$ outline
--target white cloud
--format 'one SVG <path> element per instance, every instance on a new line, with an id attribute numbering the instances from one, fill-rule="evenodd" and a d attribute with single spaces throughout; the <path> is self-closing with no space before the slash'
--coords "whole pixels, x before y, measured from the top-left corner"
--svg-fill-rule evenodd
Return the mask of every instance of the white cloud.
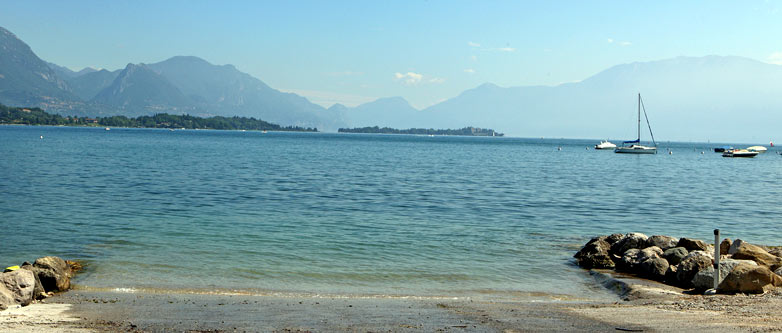
<path id="1" fill-rule="evenodd" d="M 611 38 L 607 38 L 607 42 L 609 43 L 613 43 L 614 41 L 615 40 Z"/>
<path id="2" fill-rule="evenodd" d="M 511 47 L 502 47 L 497 49 L 498 51 L 507 52 L 512 52 L 516 51 L 516 49 Z"/>
<path id="3" fill-rule="evenodd" d="M 441 84 L 445 82 L 445 79 L 443 78 L 439 78 L 435 77 L 428 80 L 429 83 L 437 84 Z"/>
<path id="4" fill-rule="evenodd" d="M 778 65 L 782 65 L 782 52 L 778 51 L 777 51 L 768 56 L 767 61 L 769 63 Z"/>
<path id="5" fill-rule="evenodd" d="M 464 72 L 471 74 L 474 74 L 475 72 L 475 70 L 473 69 L 464 69 Z"/>
<path id="6" fill-rule="evenodd" d="M 619 44 L 622 46 L 628 46 L 632 44 L 632 43 L 628 41 L 624 41 Z"/>
<path id="7" fill-rule="evenodd" d="M 394 76 L 397 81 L 401 81 L 405 83 L 407 85 L 414 85 L 418 83 L 423 79 L 423 75 L 418 73 L 410 72 L 408 72 L 404 74 L 398 72 L 394 74 Z"/>
<path id="8" fill-rule="evenodd" d="M 481 46 L 481 44 L 470 41 L 469 40 L 468 45 L 472 47 L 476 47 L 476 48 Z"/>

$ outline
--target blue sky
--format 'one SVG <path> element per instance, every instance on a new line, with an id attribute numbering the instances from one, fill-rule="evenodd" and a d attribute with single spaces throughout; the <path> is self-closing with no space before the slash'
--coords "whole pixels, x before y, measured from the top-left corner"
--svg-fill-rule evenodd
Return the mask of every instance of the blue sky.
<path id="1" fill-rule="evenodd" d="M 352 106 L 382 97 L 402 96 L 418 108 L 430 106 L 488 81 L 501 86 L 553 85 L 582 80 L 614 65 L 684 56 L 734 55 L 782 65 L 782 1 L 536 1 L 143 1 L 0 1 L 0 24 L 28 43 L 40 58 L 77 70 L 87 66 L 115 70 L 131 62 L 155 63 L 177 55 L 195 55 L 215 64 L 231 64 L 280 90 L 296 92 L 325 107 L 337 102 Z"/>

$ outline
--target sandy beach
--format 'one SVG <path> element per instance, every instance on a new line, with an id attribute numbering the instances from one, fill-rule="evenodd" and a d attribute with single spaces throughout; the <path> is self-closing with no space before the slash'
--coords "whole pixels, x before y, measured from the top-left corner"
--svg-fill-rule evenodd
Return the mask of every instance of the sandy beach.
<path id="1" fill-rule="evenodd" d="M 299 331 L 402 332 L 416 331 L 425 332 L 522 332 L 545 331 L 585 331 L 602 332 L 633 331 L 654 332 L 699 330 L 769 332 L 782 330 L 782 291 L 778 290 L 761 295 L 723 295 L 711 296 L 689 295 L 673 288 L 643 280 L 622 278 L 624 288 L 614 301 L 590 301 L 523 296 L 495 298 L 453 298 L 325 296 L 221 295 L 170 293 L 119 292 L 72 290 L 37 304 L 0 313 L 0 325 L 14 332 L 38 331 L 63 332 L 113 331 L 146 332 L 170 331 L 175 332 L 295 332 Z"/>

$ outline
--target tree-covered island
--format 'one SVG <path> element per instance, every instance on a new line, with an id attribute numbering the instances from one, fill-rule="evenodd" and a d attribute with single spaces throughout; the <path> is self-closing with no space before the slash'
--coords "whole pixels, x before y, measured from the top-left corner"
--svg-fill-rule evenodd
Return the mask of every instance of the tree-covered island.
<path id="1" fill-rule="evenodd" d="M 442 135 L 465 136 L 504 136 L 504 133 L 499 133 L 491 129 L 487 129 L 472 127 L 467 127 L 459 129 L 425 129 L 421 128 L 401 129 L 396 129 L 385 127 L 381 128 L 377 126 L 372 127 L 352 128 L 340 128 L 337 132 L 344 133 L 364 133 L 387 134 L 429 135 Z"/>
<path id="2" fill-rule="evenodd" d="M 134 118 L 130 118 L 123 116 L 95 117 L 62 116 L 57 114 L 50 114 L 38 108 L 30 108 L 10 107 L 0 104 L 0 124 L 46 125 L 61 126 L 125 127 L 136 128 L 169 128 L 235 130 L 257 130 L 317 132 L 317 128 L 306 128 L 295 126 L 282 126 L 250 117 L 226 117 L 218 116 L 206 118 L 187 115 L 174 115 L 163 113 L 150 116 L 141 116 Z"/>

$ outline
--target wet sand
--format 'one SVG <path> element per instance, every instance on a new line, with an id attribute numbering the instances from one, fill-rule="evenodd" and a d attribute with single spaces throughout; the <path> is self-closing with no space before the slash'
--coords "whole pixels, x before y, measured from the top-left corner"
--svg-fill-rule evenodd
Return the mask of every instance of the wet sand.
<path id="1" fill-rule="evenodd" d="M 13 331 L 45 330 L 75 332 L 100 331 L 156 332 L 160 331 L 183 332 L 288 332 L 292 331 L 409 332 L 526 332 L 549 331 L 609 332 L 636 331 L 652 332 L 709 330 L 716 331 L 782 331 L 782 289 L 762 295 L 723 295 L 711 296 L 689 295 L 675 289 L 644 280 L 620 279 L 607 286 L 618 291 L 617 297 L 609 301 L 560 300 L 526 296 L 434 298 L 373 297 L 246 295 L 217 295 L 207 294 L 124 292 L 74 290 L 19 310 L 46 312 L 50 309 L 57 313 L 47 320 L 34 320 L 33 316 L 21 317 L 17 314 L 11 322 L 3 311 L 0 315 L 0 325 Z"/>

